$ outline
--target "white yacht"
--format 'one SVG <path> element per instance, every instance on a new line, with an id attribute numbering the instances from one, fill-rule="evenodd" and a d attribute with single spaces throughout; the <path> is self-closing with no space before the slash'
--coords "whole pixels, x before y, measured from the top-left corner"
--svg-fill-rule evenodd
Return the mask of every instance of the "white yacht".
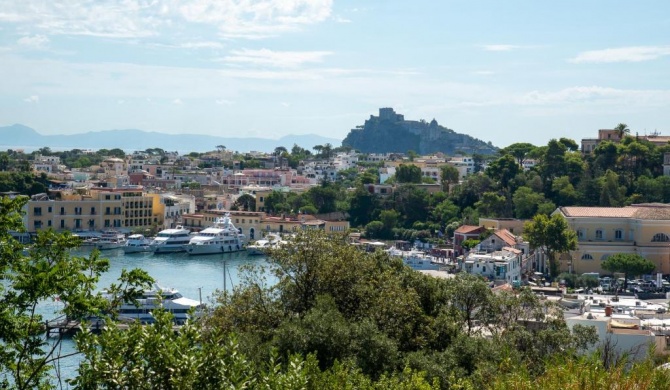
<path id="1" fill-rule="evenodd" d="M 199 232 L 191 238 L 190 242 L 183 247 L 189 255 L 196 255 L 235 252 L 244 249 L 243 245 L 245 236 L 239 232 L 232 222 L 228 213 L 223 217 L 217 219 L 213 225 Z"/>
<path id="2" fill-rule="evenodd" d="M 162 308 L 172 313 L 174 317 L 173 320 L 176 324 L 183 324 L 190 318 L 189 315 L 190 310 L 194 309 L 196 316 L 202 313 L 203 306 L 201 302 L 191 299 L 183 297 L 179 291 L 173 288 L 167 288 L 154 284 L 151 289 L 141 291 L 136 298 L 137 303 L 129 301 L 122 303 L 118 308 L 118 315 L 120 320 L 125 321 L 131 320 L 138 321 L 142 323 L 153 323 L 154 319 L 151 313 L 154 309 Z M 111 299 L 114 297 L 108 296 L 107 298 Z"/>
<path id="3" fill-rule="evenodd" d="M 106 250 L 117 249 L 123 247 L 126 243 L 126 239 L 124 234 L 117 231 L 109 230 L 107 231 L 103 231 L 99 239 L 93 243 L 93 246 L 99 250 Z"/>
<path id="4" fill-rule="evenodd" d="M 167 229 L 160 231 L 150 244 L 153 252 L 156 253 L 165 253 L 180 252 L 184 251 L 184 245 L 189 243 L 191 238 L 190 231 L 179 224 L 175 229 Z"/>
<path id="5" fill-rule="evenodd" d="M 268 249 L 281 245 L 284 242 L 279 235 L 270 233 L 265 238 L 257 240 L 254 243 L 247 246 L 247 255 L 265 255 Z"/>
<path id="6" fill-rule="evenodd" d="M 394 256 L 402 258 L 404 263 L 413 269 L 418 270 L 439 270 L 440 266 L 434 257 L 429 255 L 424 252 L 417 250 L 404 251 L 395 248 L 391 248 L 388 252 L 391 256 Z"/>
<path id="7" fill-rule="evenodd" d="M 141 234 L 133 234 L 128 237 L 125 246 L 123 246 L 124 253 L 131 253 L 148 252 L 152 251 L 151 240 L 147 238 Z"/>

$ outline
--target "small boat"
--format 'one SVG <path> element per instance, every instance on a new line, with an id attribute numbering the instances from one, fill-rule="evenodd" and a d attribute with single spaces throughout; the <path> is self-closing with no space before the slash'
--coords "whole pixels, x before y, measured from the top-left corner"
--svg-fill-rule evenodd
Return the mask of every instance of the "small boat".
<path id="1" fill-rule="evenodd" d="M 117 249 L 123 247 L 126 243 L 125 235 L 117 231 L 109 230 L 103 232 L 100 238 L 93 245 L 96 249 L 101 250 L 108 250 Z"/>
<path id="2" fill-rule="evenodd" d="M 213 225 L 199 232 L 194 236 L 190 240 L 187 244 L 183 245 L 184 250 L 190 255 L 198 255 L 235 252 L 244 250 L 244 237 L 233 224 L 228 213 L 223 217 L 217 219 Z"/>
<path id="3" fill-rule="evenodd" d="M 147 238 L 141 234 L 133 234 L 128 237 L 126 243 L 123 247 L 124 252 L 128 253 L 151 252 L 153 248 L 151 246 L 151 240 Z"/>
<path id="4" fill-rule="evenodd" d="M 151 250 L 156 254 L 163 253 L 184 252 L 184 245 L 188 243 L 191 239 L 190 230 L 179 225 L 172 229 L 167 229 L 160 231 L 150 244 L 151 246 Z"/>

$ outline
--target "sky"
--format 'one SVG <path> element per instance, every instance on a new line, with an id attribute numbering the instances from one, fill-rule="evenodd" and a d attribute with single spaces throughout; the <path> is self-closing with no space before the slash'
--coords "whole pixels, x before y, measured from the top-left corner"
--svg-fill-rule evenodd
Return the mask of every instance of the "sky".
<path id="1" fill-rule="evenodd" d="M 547 143 L 551 138 L 566 137 L 576 139 L 595 137 L 598 130 L 626 123 L 633 134 L 670 133 L 670 1 L 588 0 L 539 1 L 535 0 L 346 0 L 0 0 L 0 126 L 22 123 L 44 134 L 72 134 L 90 131 L 131 128 L 175 134 L 188 133 L 238 137 L 278 138 L 288 134 L 315 134 L 341 139 L 381 107 L 391 107 L 411 120 L 436 119 L 441 125 L 503 147 L 515 142 Z"/>

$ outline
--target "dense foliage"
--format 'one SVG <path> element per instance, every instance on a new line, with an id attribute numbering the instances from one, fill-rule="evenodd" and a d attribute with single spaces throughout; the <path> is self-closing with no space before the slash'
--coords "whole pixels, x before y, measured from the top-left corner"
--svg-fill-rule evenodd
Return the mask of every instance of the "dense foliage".
<path id="1" fill-rule="evenodd" d="M 200 389 L 387 389 L 612 388 L 614 384 L 637 389 L 666 389 L 670 381 L 667 371 L 654 369 L 653 359 L 638 363 L 606 365 L 595 356 L 579 353 L 595 341 L 591 328 L 576 327 L 572 333 L 566 328 L 560 308 L 527 291 L 494 293 L 483 280 L 463 274 L 447 280 L 428 277 L 406 267 L 383 252 L 365 253 L 345 243 L 344 237 L 328 236 L 319 231 L 302 232 L 290 244 L 274 250 L 268 269 L 247 268 L 243 282 L 230 293 L 221 293 L 211 311 L 199 320 L 188 322 L 176 333 L 168 312 L 155 311 L 155 323 L 149 326 L 135 324 L 123 331 L 112 325 L 115 304 L 128 299 L 151 279 L 139 270 L 122 273 L 122 282 L 109 288 L 119 300 L 112 303 L 93 292 L 96 280 L 109 264 L 94 254 L 88 258 L 71 257 L 68 249 L 76 245 L 71 236 L 42 232 L 26 257 L 22 246 L 8 235 L 11 230 L 20 230 L 20 209 L 25 200 L 1 198 L 0 219 L 2 302 L 0 313 L 0 378 L 2 387 L 50 389 L 60 386 L 51 365 L 60 359 L 59 338 L 43 338 L 41 324 L 44 319 L 34 311 L 39 302 L 57 296 L 66 303 L 65 312 L 70 318 L 81 318 L 91 313 L 106 317 L 109 325 L 100 335 L 84 331 L 74 339 L 82 358 L 76 376 L 68 382 L 75 388 Z"/>

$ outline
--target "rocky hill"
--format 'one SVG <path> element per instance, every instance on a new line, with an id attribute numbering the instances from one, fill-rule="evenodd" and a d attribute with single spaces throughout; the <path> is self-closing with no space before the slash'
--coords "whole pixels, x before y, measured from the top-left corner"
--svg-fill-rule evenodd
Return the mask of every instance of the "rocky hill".
<path id="1" fill-rule="evenodd" d="M 371 115 L 369 119 L 365 121 L 364 125 L 352 129 L 342 143 L 364 153 L 404 153 L 411 149 L 420 154 L 429 154 L 439 152 L 452 155 L 459 151 L 469 154 L 477 153 L 482 154 L 495 154 L 498 149 L 491 144 L 465 134 L 461 134 L 440 125 L 433 118 L 432 122 L 405 120 L 403 115 L 397 113 L 391 108 L 380 108 L 378 116 Z"/>

